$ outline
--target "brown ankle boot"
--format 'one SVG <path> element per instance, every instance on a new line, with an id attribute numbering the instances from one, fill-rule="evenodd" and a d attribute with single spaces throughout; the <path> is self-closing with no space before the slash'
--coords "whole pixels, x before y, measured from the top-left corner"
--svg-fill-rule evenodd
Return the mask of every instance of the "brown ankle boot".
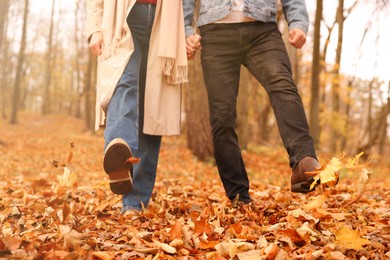
<path id="1" fill-rule="evenodd" d="M 311 190 L 310 187 L 314 180 L 313 176 L 316 176 L 316 174 L 311 174 L 307 172 L 312 172 L 319 169 L 320 165 L 315 157 L 306 157 L 300 161 L 295 168 L 292 173 L 291 180 L 291 192 L 304 193 L 312 192 L 319 183 L 316 183 L 314 187 Z"/>

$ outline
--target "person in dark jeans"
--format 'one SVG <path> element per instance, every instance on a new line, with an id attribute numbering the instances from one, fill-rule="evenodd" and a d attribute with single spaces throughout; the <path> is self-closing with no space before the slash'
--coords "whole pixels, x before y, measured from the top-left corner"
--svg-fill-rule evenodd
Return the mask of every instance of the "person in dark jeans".
<path id="1" fill-rule="evenodd" d="M 192 27 L 195 0 L 183 0 L 185 27 L 187 39 L 187 55 L 190 59 L 195 53 L 197 49 L 201 49 L 201 60 L 206 88 L 208 96 L 214 153 L 218 170 L 228 198 L 232 201 L 238 198 L 243 203 L 250 203 L 249 182 L 235 129 L 237 116 L 236 107 L 240 75 L 240 68 L 243 64 L 262 85 L 268 93 L 283 143 L 289 157 L 290 165 L 292 169 L 291 188 L 292 192 L 308 193 L 313 180 L 312 176 L 308 173 L 320 167 L 317 158 L 313 140 L 309 133 L 309 129 L 303 105 L 297 88 L 292 77 L 291 66 L 287 52 L 276 22 L 276 0 L 254 0 L 250 1 L 238 0 L 201 0 L 197 24 L 201 35 L 195 34 Z M 307 11 L 304 0 L 282 0 L 283 10 L 289 26 L 289 41 L 295 48 L 301 48 L 305 43 L 309 24 Z"/>

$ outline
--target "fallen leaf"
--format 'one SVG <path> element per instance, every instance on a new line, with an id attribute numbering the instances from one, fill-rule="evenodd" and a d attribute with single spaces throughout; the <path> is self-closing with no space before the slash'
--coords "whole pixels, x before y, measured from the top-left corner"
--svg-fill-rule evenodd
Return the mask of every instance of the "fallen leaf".
<path id="1" fill-rule="evenodd" d="M 305 205 L 303 207 L 304 211 L 309 212 L 313 210 L 314 209 L 320 208 L 322 207 L 326 200 L 326 196 L 324 195 L 319 195 L 319 196 L 315 198 Z"/>
<path id="2" fill-rule="evenodd" d="M 368 239 L 361 238 L 362 235 L 357 231 L 352 230 L 345 226 L 341 226 L 335 233 L 336 239 L 336 244 L 338 245 L 345 250 L 348 249 L 362 250 L 364 245 L 366 245 L 370 243 Z"/>
<path id="3" fill-rule="evenodd" d="M 175 248 L 165 243 L 160 242 L 156 240 L 153 240 L 154 243 L 157 247 L 170 254 L 175 254 L 177 252 Z"/>
<path id="4" fill-rule="evenodd" d="M 64 169 L 63 175 L 57 175 L 57 179 L 60 187 L 72 188 L 72 187 L 76 186 L 77 180 L 77 174 L 71 171 L 71 169 L 67 166 L 65 166 Z"/>
<path id="5" fill-rule="evenodd" d="M 320 173 L 313 177 L 314 180 L 310 188 L 313 189 L 318 181 L 323 185 L 328 184 L 336 183 L 337 182 L 339 177 L 338 175 L 338 171 L 344 167 L 340 160 L 337 158 L 333 157 L 330 161 L 325 167 L 324 169 L 319 171 L 319 172 Z"/>
<path id="6" fill-rule="evenodd" d="M 22 240 L 20 238 L 16 237 L 7 236 L 3 238 L 3 242 L 7 248 L 11 251 L 16 251 L 14 250 L 18 249 L 21 244 Z"/>

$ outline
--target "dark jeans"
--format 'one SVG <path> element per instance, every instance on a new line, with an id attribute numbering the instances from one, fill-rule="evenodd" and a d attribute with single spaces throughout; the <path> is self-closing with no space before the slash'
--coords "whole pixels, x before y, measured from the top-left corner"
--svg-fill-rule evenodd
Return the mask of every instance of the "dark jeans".
<path id="1" fill-rule="evenodd" d="M 316 157 L 313 140 L 309 133 L 309 129 L 303 105 L 296 86 L 292 78 L 291 65 L 280 33 L 275 23 L 250 22 L 246 23 L 224 24 L 210 24 L 200 27 L 200 33 L 202 37 L 202 53 L 201 57 L 205 84 L 207 89 L 210 113 L 210 119 L 215 157 L 220 176 L 229 199 L 234 199 L 238 193 L 242 201 L 249 202 L 249 183 L 237 137 L 235 130 L 237 113 L 236 108 L 240 74 L 240 66 L 244 65 L 251 72 L 267 91 L 276 119 L 278 127 L 284 146 L 288 153 L 291 167 L 294 168 L 301 159 L 308 156 Z"/>

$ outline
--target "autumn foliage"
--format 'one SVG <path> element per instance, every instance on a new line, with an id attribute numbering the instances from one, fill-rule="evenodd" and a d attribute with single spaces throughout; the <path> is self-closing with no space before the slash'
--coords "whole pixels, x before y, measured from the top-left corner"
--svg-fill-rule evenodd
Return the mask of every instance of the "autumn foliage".
<path id="1" fill-rule="evenodd" d="M 141 212 L 121 213 L 121 197 L 110 193 L 106 176 L 102 169 L 103 141 L 101 132 L 93 134 L 83 130 L 81 121 L 62 116 L 44 116 L 23 115 L 19 124 L 12 126 L 0 121 L 0 224 L 0 258 L 25 259 L 238 259 L 242 260 L 261 259 L 383 259 L 390 258 L 390 211 L 389 166 L 363 163 L 360 154 L 348 159 L 342 155 L 330 156 L 322 155 L 320 161 L 323 166 L 319 172 L 322 185 L 310 195 L 290 193 L 290 171 L 284 150 L 264 146 L 256 151 L 243 151 L 251 182 L 252 205 L 232 205 L 225 195 L 214 163 L 199 162 L 186 147 L 183 137 L 164 138 L 159 164 L 157 182 L 150 205 Z"/>

